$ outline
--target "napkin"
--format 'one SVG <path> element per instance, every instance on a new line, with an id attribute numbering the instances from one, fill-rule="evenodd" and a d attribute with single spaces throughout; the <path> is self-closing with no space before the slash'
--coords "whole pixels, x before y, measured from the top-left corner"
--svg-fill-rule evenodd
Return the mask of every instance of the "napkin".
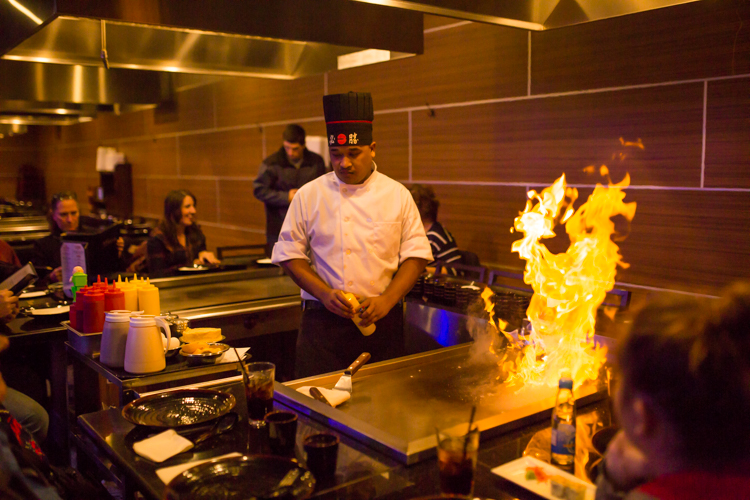
<path id="1" fill-rule="evenodd" d="M 328 389 L 321 387 L 317 387 L 320 391 L 331 404 L 334 408 L 335 407 L 347 401 L 351 396 L 350 392 L 345 391 Z M 310 392 L 311 386 L 304 386 L 296 390 L 310 397 Z"/>
<path id="2" fill-rule="evenodd" d="M 231 348 L 223 354 L 220 360 L 219 359 L 219 363 L 237 362 L 238 360 L 233 348 Z M 239 347 L 241 348 L 237 348 L 237 352 L 239 353 L 240 357 L 244 358 L 245 354 L 251 349 L 248 347 L 243 347 L 245 348 Z"/>
<path id="3" fill-rule="evenodd" d="M 156 474 L 166 485 L 173 479 L 184 471 L 206 462 L 217 459 L 241 456 L 241 454 L 236 452 L 207 459 L 195 461 L 163 468 L 156 470 Z"/>
<path id="4" fill-rule="evenodd" d="M 159 463 L 164 461 L 173 456 L 188 450 L 194 446 L 191 441 L 181 436 L 173 429 L 170 429 L 166 431 L 133 444 L 133 448 L 136 453 L 155 462 Z"/>

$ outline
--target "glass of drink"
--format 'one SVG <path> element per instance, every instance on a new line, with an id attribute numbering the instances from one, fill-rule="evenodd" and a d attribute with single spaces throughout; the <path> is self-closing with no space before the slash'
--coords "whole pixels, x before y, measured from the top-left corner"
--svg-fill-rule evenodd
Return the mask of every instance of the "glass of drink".
<path id="1" fill-rule="evenodd" d="M 245 365 L 247 370 L 248 378 L 245 385 L 245 391 L 250 425 L 254 427 L 259 428 L 264 426 L 264 416 L 273 410 L 273 402 L 275 371 L 275 364 L 268 362 L 252 362 Z"/>
<path id="2" fill-rule="evenodd" d="M 438 462 L 441 493 L 472 496 L 477 461 L 479 440 L 479 432 L 477 428 L 465 435 L 457 437 L 438 431 Z"/>
<path id="3" fill-rule="evenodd" d="M 306 463 L 308 468 L 313 474 L 317 481 L 329 481 L 334 477 L 336 472 L 339 441 L 338 436 L 330 433 L 316 433 L 305 438 L 303 446 L 307 454 L 307 458 Z"/>

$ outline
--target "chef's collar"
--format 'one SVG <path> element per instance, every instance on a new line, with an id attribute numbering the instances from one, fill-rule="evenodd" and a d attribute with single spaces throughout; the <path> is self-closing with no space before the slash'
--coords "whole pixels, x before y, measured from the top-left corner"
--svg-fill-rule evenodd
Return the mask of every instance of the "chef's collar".
<path id="1" fill-rule="evenodd" d="M 337 182 L 340 187 L 346 187 L 352 190 L 356 190 L 370 185 L 374 178 L 379 175 L 375 161 L 372 161 L 372 168 L 373 166 L 372 172 L 368 178 L 364 182 L 360 184 L 349 184 L 342 181 L 338 177 L 333 170 L 333 177 Z"/>

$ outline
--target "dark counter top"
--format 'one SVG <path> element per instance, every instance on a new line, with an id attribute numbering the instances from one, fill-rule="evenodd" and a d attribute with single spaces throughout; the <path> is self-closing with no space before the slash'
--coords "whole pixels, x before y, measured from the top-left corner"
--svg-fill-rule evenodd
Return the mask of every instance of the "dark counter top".
<path id="1" fill-rule="evenodd" d="M 338 434 L 341 440 L 336 478 L 331 482 L 318 485 L 313 497 L 323 499 L 345 498 L 394 499 L 410 498 L 439 492 L 438 470 L 435 457 L 410 466 L 403 465 L 356 441 L 298 413 L 298 427 L 296 457 L 304 464 L 300 443 L 305 437 L 314 432 L 326 431 Z M 122 418 L 120 410 L 110 409 L 80 416 L 79 421 L 88 439 L 100 452 L 104 452 L 125 474 L 132 487 L 154 500 L 163 498 L 165 486 L 154 472 L 163 467 L 222 455 L 233 452 L 256 454 L 269 452 L 263 431 L 252 429 L 241 418 L 241 423 L 231 432 L 204 443 L 197 448 L 157 465 L 135 454 L 132 447 L 135 426 Z M 549 428 L 549 422 L 544 421 L 481 442 L 477 469 L 474 496 L 483 498 L 504 499 L 535 499 L 540 497 L 492 473 L 491 469 L 520 457 L 533 437 Z M 607 401 L 579 409 L 579 426 L 582 418 L 590 425 L 598 426 L 609 418 Z M 235 410 L 243 416 L 247 415 L 244 395 L 240 384 L 216 387 L 233 393 L 239 402 Z M 276 401 L 276 409 L 288 409 Z"/>

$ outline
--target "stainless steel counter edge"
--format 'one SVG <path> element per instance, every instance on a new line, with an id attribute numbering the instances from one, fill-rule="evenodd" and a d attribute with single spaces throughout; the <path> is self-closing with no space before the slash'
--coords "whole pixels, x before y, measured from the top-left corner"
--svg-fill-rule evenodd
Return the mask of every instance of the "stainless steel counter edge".
<path id="1" fill-rule="evenodd" d="M 255 312 L 277 310 L 292 307 L 300 307 L 301 301 L 301 297 L 297 295 L 278 298 L 231 304 L 186 310 L 172 310 L 171 313 L 179 315 L 182 318 L 190 320 L 232 316 Z"/>

